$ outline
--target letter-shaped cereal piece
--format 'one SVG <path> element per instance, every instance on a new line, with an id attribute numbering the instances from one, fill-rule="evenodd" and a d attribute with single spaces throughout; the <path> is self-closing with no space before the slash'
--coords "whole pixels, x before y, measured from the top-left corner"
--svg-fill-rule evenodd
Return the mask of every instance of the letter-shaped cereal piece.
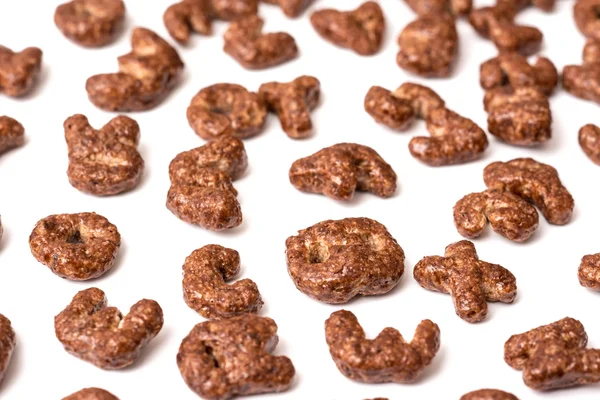
<path id="1" fill-rule="evenodd" d="M 24 128 L 19 122 L 14 119 L 7 116 L 0 116 L 0 155 L 14 148 L 19 147 L 23 145 L 25 141 L 24 132 Z"/>
<path id="2" fill-rule="evenodd" d="M 578 269 L 578 278 L 581 285 L 585 287 L 596 291 L 600 291 L 600 253 L 596 253 L 598 254 L 587 255 L 582 258 L 580 265 Z"/>
<path id="3" fill-rule="evenodd" d="M 42 51 L 36 47 L 30 47 L 25 49 L 20 52 L 15 52 L 5 47 L 0 45 L 0 92 L 12 97 L 19 97 L 25 95 L 30 92 L 40 72 L 42 60 Z"/>
<path id="4" fill-rule="evenodd" d="M 531 65 L 528 63 L 527 58 L 517 53 L 504 53 L 481 64 L 480 71 L 480 84 L 486 91 L 498 87 L 509 86 L 514 89 L 520 87 L 536 87 L 547 95 L 551 94 L 558 82 L 558 72 L 555 66 L 548 58 L 542 57 L 537 58 L 535 64 Z"/>

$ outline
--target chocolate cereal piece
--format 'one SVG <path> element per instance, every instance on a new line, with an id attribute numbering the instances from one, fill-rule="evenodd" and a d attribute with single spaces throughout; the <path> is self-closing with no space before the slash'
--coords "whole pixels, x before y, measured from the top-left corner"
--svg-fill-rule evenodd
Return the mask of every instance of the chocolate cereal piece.
<path id="1" fill-rule="evenodd" d="M 355 191 L 369 192 L 381 197 L 391 197 L 396 191 L 397 176 L 391 167 L 376 151 L 369 147 L 351 143 L 341 143 L 323 149 L 312 155 L 295 161 L 290 168 L 289 175 L 290 182 L 298 190 L 311 193 L 321 193 L 335 200 L 347 201 L 352 199 Z"/>
<path id="2" fill-rule="evenodd" d="M 300 231 L 298 235 L 289 237 L 286 241 L 286 254 L 289 274 L 298 290 L 315 299 L 326 303 L 335 304 L 345 303 L 358 295 L 369 296 L 387 293 L 397 285 L 404 271 L 404 252 L 384 226 L 378 222 L 367 218 L 348 218 L 341 220 L 327 220 Z"/>
<path id="3" fill-rule="evenodd" d="M 240 269 L 240 257 L 237 251 L 217 245 L 207 245 L 193 252 L 187 257 L 183 266 L 183 287 L 184 299 L 189 307 L 200 313 L 203 317 L 211 319 L 224 319 L 247 313 L 256 313 L 262 308 L 263 302 L 257 286 L 251 279 L 243 279 L 231 284 L 225 283 L 238 276 Z"/>
<path id="4" fill-rule="evenodd" d="M 564 89 L 571 94 L 579 98 L 595 102 L 600 104 L 600 43 L 594 40 L 587 43 L 583 52 L 583 65 L 568 65 L 564 67 L 562 79 Z"/>
<path id="5" fill-rule="evenodd" d="M 552 137 L 552 115 L 547 97 L 542 91 L 535 87 L 518 87 L 514 90 L 509 87 L 498 87 L 487 92 L 484 99 L 484 106 L 488 114 L 488 129 L 490 133 L 506 143 L 521 146 L 533 146 L 545 143 Z"/>
<path id="6" fill-rule="evenodd" d="M 162 102 L 176 84 L 184 65 L 175 49 L 155 33 L 145 28 L 135 28 L 131 38 L 132 51 L 118 58 L 119 68 L 119 73 L 93 75 L 86 81 L 86 88 L 90 101 L 96 106 L 107 111 L 140 111 L 152 109 Z"/>
<path id="7" fill-rule="evenodd" d="M 538 57 L 534 65 L 529 65 L 527 58 L 517 53 L 504 53 L 483 63 L 480 68 L 480 84 L 485 90 L 489 90 L 498 87 L 508 86 L 513 89 L 521 87 L 535 87 L 541 90 L 545 95 L 550 95 L 558 82 L 558 72 L 555 66 L 548 58 L 542 57 Z"/>
<path id="8" fill-rule="evenodd" d="M 472 10 L 469 14 L 469 22 L 478 34 L 487 39 L 490 38 L 491 25 L 499 23 L 509 24 L 513 22 L 518 11 L 515 6 L 514 2 L 511 0 L 506 1 L 497 1 L 495 5 Z"/>
<path id="9" fill-rule="evenodd" d="M 295 18 L 301 15 L 304 10 L 308 7 L 312 0 L 262 0 L 262 2 L 279 6 L 283 12 L 286 16 L 291 18 Z"/>
<path id="10" fill-rule="evenodd" d="M 419 15 L 434 14 L 440 14 L 448 12 L 456 16 L 465 15 L 469 14 L 472 8 L 473 0 L 405 0 L 405 2 L 413 11 Z"/>
<path id="11" fill-rule="evenodd" d="M 428 14 L 420 17 L 407 25 L 399 35 L 398 42 L 400 49 L 397 55 L 397 64 L 403 69 L 411 73 L 425 77 L 446 77 L 450 75 L 458 49 L 458 36 L 454 19 L 450 14 Z"/>
<path id="12" fill-rule="evenodd" d="M 415 381 L 426 367 L 430 364 L 440 347 L 440 331 L 438 326 L 430 320 L 423 320 L 418 326 L 411 342 L 407 342 L 397 329 L 389 327 L 380 332 L 374 340 L 366 339 L 365 333 L 353 312 L 341 310 L 333 313 L 325 322 L 325 334 L 330 353 L 340 372 L 349 379 L 363 383 L 407 383 Z"/>
<path id="13" fill-rule="evenodd" d="M 267 108 L 258 93 L 250 92 L 240 85 L 224 83 L 220 83 L 206 87 L 198 92 L 192 99 L 187 111 L 188 122 L 197 135 L 206 140 L 212 140 L 224 136 L 231 136 L 242 139 L 254 136 L 263 129 L 267 114 Z"/>
<path id="14" fill-rule="evenodd" d="M 169 172 L 171 184 L 167 197 L 167 208 L 183 221 L 201 226 L 207 229 L 217 231 L 236 227 L 242 223 L 242 214 L 240 205 L 237 199 L 237 192 L 233 186 L 232 181 L 239 179 L 247 168 L 248 162 L 243 143 L 238 139 L 232 137 L 224 136 L 213 141 L 201 147 L 181 153 L 174 158 L 169 167 Z"/>
<path id="15" fill-rule="evenodd" d="M 579 143 L 581 147 L 584 152 L 589 158 L 592 161 L 596 164 L 600 165 L 600 128 L 592 124 L 588 124 L 580 129 L 579 134 Z"/>
<path id="16" fill-rule="evenodd" d="M 600 0 L 577 0 L 574 5 L 573 9 L 575 22 L 578 28 L 582 34 L 591 39 L 600 40 L 600 17 L 598 11 L 600 8 Z"/>
<path id="17" fill-rule="evenodd" d="M 224 51 L 232 57 L 241 65 L 245 68 L 251 70 L 264 69 L 282 64 L 295 58 L 298 54 L 298 49 L 295 41 L 293 37 L 287 33 L 283 32 L 269 33 L 263 33 L 264 20 L 256 15 L 252 15 L 232 22 L 224 35 Z"/>
<path id="18" fill-rule="evenodd" d="M 530 238 L 538 226 L 539 218 L 536 209 L 529 203 L 514 193 L 487 190 L 482 192 L 469 194 L 457 202 L 453 209 L 454 221 L 458 231 L 463 236 L 470 239 L 480 236 L 489 222 L 494 231 L 507 239 L 517 242 L 523 242 Z"/>
<path id="19" fill-rule="evenodd" d="M 596 253 L 598 254 L 587 255 L 582 258 L 580 265 L 578 269 L 578 278 L 581 285 L 587 288 L 591 289 L 595 291 L 600 291 L 600 253 Z"/>
<path id="20" fill-rule="evenodd" d="M 30 248 L 33 255 L 39 262 L 50 268 L 52 272 L 63 278 L 76 281 L 87 280 L 99 277 L 111 269 L 114 264 L 121 240 L 120 235 L 116 227 L 105 218 L 95 213 L 80 213 L 76 214 L 66 214 L 52 215 L 38 221 L 31 234 L 29 240 Z"/>
<path id="21" fill-rule="evenodd" d="M 238 396 L 266 393 L 276 393 L 286 391 L 291 385 L 295 372 L 292 362 L 286 356 L 274 356 L 270 354 L 278 344 L 277 325 L 272 319 L 249 314 L 245 314 L 234 318 L 218 321 L 209 321 L 197 324 L 182 342 L 177 355 L 177 364 L 184 380 L 191 390 L 203 398 L 209 400 L 225 400 Z"/>
<path id="22" fill-rule="evenodd" d="M 61 400 L 119 400 L 118 398 L 109 392 L 103 389 L 97 388 L 85 388 L 66 397 Z"/>
<path id="23" fill-rule="evenodd" d="M 425 257 L 417 263 L 414 269 L 414 278 L 424 289 L 451 294 L 454 303 L 456 314 L 462 319 L 471 323 L 483 321 L 487 314 L 487 302 L 494 302 L 513 303 L 517 293 L 516 279 L 511 272 L 499 265 L 485 262 L 480 260 L 472 242 L 464 240 L 446 246 L 445 257 L 435 256 Z"/>
<path id="24" fill-rule="evenodd" d="M 123 316 L 117 308 L 107 306 L 107 298 L 102 290 L 95 288 L 90 288 L 77 293 L 69 305 L 54 318 L 55 335 L 67 352 L 102 369 L 109 370 L 121 369 L 130 365 L 136 361 L 145 347 L 159 332 L 163 325 L 163 312 L 158 303 L 153 300 L 143 299 L 132 306 L 128 314 Z"/>
<path id="25" fill-rule="evenodd" d="M 12 149 L 19 147 L 23 145 L 25 141 L 24 132 L 24 127 L 16 120 L 10 117 L 6 116 L 0 116 L 0 155 Z"/>
<path id="26" fill-rule="evenodd" d="M 0 315 L 0 385 L 2 384 L 5 374 L 9 366 L 12 355 L 16 344 L 16 340 L 15 333 L 12 327 L 11 322 L 8 318 L 1 314 Z"/>
<path id="27" fill-rule="evenodd" d="M 517 52 L 524 55 L 529 55 L 534 54 L 540 49 L 543 38 L 543 33 L 537 28 L 530 26 L 519 25 L 513 22 L 507 22 L 500 20 L 491 19 L 489 25 L 489 34 L 490 38 L 500 53 L 511 52 Z"/>
<path id="28" fill-rule="evenodd" d="M 123 24 L 125 13 L 125 5 L 122 0 L 74 0 L 60 5 L 55 9 L 54 20 L 55 24 L 65 37 L 84 47 L 99 47 L 107 45 L 114 41 Z"/>
<path id="29" fill-rule="evenodd" d="M 473 391 L 461 396 L 460 400 L 519 400 L 516 396 L 510 393 L 501 390 L 493 389 L 481 389 L 479 390 Z"/>
<path id="30" fill-rule="evenodd" d="M 32 89 L 41 69 L 42 57 L 42 51 L 36 47 L 30 47 L 25 49 L 20 52 L 15 52 L 5 47 L 0 45 L 0 92 L 12 97 L 19 97 L 28 94 Z"/>
<path id="31" fill-rule="evenodd" d="M 67 175 L 72 186 L 83 192 L 99 196 L 115 195 L 132 189 L 139 184 L 144 170 L 144 162 L 137 149 L 140 130 L 136 121 L 126 116 L 119 116 L 112 119 L 99 130 L 94 129 L 84 115 L 76 114 L 66 119 L 64 123 L 65 136 L 69 151 L 69 164 Z"/>
<path id="32" fill-rule="evenodd" d="M 341 11 L 333 9 L 322 9 L 317 11 L 312 14 L 310 19 L 313 27 L 321 37 L 337 46 L 350 49 L 360 55 L 366 56 L 375 54 L 380 50 L 385 29 L 385 20 L 383 12 L 378 3 L 371 1 L 367 1 L 354 10 L 350 11 Z"/>
<path id="33" fill-rule="evenodd" d="M 534 204 L 542 213 L 548 222 L 557 225 L 564 225 L 570 221 L 574 206 L 574 199 L 561 182 L 557 171 L 553 167 L 539 162 L 531 158 L 520 158 L 505 162 L 496 162 L 488 165 L 484 170 L 484 181 L 489 189 L 511 192 Z"/>
<path id="34" fill-rule="evenodd" d="M 310 136 L 312 132 L 312 122 L 310 118 L 310 112 L 318 105 L 320 94 L 320 83 L 318 79 L 314 77 L 305 75 L 297 78 L 290 82 L 285 83 L 275 82 L 270 82 L 262 84 L 259 89 L 259 94 L 264 102 L 270 110 L 276 113 L 280 120 L 282 128 L 291 139 L 301 139 Z"/>

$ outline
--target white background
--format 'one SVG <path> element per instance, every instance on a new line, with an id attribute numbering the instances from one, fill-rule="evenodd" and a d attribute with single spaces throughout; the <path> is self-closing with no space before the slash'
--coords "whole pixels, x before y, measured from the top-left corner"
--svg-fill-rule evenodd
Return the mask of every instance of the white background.
<path id="1" fill-rule="evenodd" d="M 27 145 L 0 157 L 0 209 L 6 232 L 0 244 L 0 312 L 12 320 L 19 342 L 0 394 L 1 399 L 58 399 L 84 387 L 97 385 L 124 399 L 196 399 L 180 377 L 175 358 L 181 340 L 201 318 L 182 300 L 181 267 L 188 253 L 211 242 L 239 250 L 243 275 L 256 281 L 266 304 L 260 314 L 274 318 L 279 325 L 280 343 L 275 353 L 289 355 L 298 371 L 290 392 L 263 398 L 346 400 L 384 396 L 393 399 L 456 399 L 471 390 L 489 386 L 508 390 L 523 399 L 598 399 L 599 386 L 537 394 L 523 384 L 520 373 L 503 362 L 503 344 L 510 335 L 568 316 L 580 319 L 587 329 L 591 346 L 600 347 L 599 295 L 579 286 L 576 272 L 582 255 L 600 252 L 598 239 L 600 167 L 589 161 L 576 143 L 580 126 L 598 120 L 598 107 L 559 90 L 550 99 L 554 118 L 553 139 L 541 148 L 513 148 L 490 137 L 490 147 L 481 161 L 453 167 L 429 168 L 410 156 L 406 145 L 412 136 L 426 134 L 424 123 L 417 123 L 408 133 L 397 133 L 375 123 L 363 110 L 363 97 L 372 84 L 392 89 L 409 80 L 430 84 L 453 109 L 486 127 L 478 76 L 479 64 L 496 54 L 492 44 L 476 36 L 465 20 L 459 21 L 460 55 L 452 78 L 425 81 L 404 72 L 395 63 L 397 35 L 415 16 L 401 0 L 381 0 L 388 24 L 382 51 L 374 57 L 362 57 L 321 40 L 309 24 L 310 10 L 297 20 L 286 19 L 277 7 L 261 5 L 267 31 L 286 30 L 297 39 L 301 57 L 276 69 L 248 72 L 221 51 L 225 23 L 217 22 L 213 37 L 194 36 L 187 48 L 176 46 L 186 64 L 183 81 L 163 104 L 150 112 L 132 114 L 142 129 L 140 151 L 146 162 L 145 177 L 138 188 L 127 194 L 104 199 L 83 194 L 71 187 L 66 177 L 67 153 L 62 124 L 73 113 L 84 113 L 97 128 L 116 115 L 96 109 L 88 100 L 83 84 L 90 75 L 117 70 L 116 56 L 127 53 L 132 26 L 146 26 L 167 38 L 161 17 L 170 1 L 127 0 L 127 29 L 115 44 L 99 50 L 82 49 L 64 38 L 52 23 L 57 0 L 0 1 L 0 43 L 15 50 L 34 45 L 44 50 L 43 71 L 35 92 L 20 101 L 0 95 L 0 112 L 20 120 L 26 128 Z M 354 312 L 371 338 L 387 325 L 397 328 L 409 339 L 420 320 L 430 318 L 441 327 L 442 346 L 432 364 L 415 384 L 366 385 L 352 382 L 339 373 L 329 355 L 322 326 L 326 318 L 341 307 L 322 304 L 297 291 L 286 271 L 284 240 L 298 230 L 326 219 L 338 219 L 353 216 L 371 217 L 385 224 L 407 253 L 406 271 L 398 287 L 386 296 L 355 299 L 342 307 Z M 204 86 L 220 82 L 238 83 L 254 91 L 266 80 L 288 81 L 302 74 L 313 74 L 322 81 L 322 103 L 314 113 L 315 137 L 302 141 L 291 140 L 283 133 L 275 116 L 270 116 L 264 133 L 246 142 L 250 167 L 245 177 L 236 183 L 244 215 L 243 226 L 225 233 L 213 233 L 177 220 L 164 206 L 169 183 L 168 164 L 177 153 L 204 144 L 188 126 L 184 111 L 193 95 Z M 577 202 L 572 222 L 564 227 L 549 226 L 540 214 L 540 227 L 527 244 L 514 244 L 490 231 L 475 241 L 481 259 L 508 267 L 518 279 L 518 298 L 513 305 L 491 304 L 486 322 L 471 325 L 456 317 L 450 296 L 423 290 L 412 278 L 413 265 L 423 256 L 443 253 L 445 245 L 461 239 L 453 225 L 452 205 L 466 193 L 483 190 L 482 170 L 489 162 L 529 156 L 555 166 Z M 110 303 L 125 311 L 143 297 L 157 300 L 164 309 L 165 327 L 133 366 L 121 371 L 103 371 L 66 353 L 54 335 L 53 319 L 79 290 L 95 285 L 106 292 Z M 27 239 L 36 222 L 49 214 L 96 211 L 117 225 L 123 240 L 115 269 L 94 282 L 75 283 L 58 278 L 31 256 Z M 298 192 L 288 183 L 287 172 L 292 161 L 344 140 L 372 146 L 392 165 L 399 177 L 399 192 L 390 200 L 359 193 L 350 203 L 339 203 L 325 197 Z M 551 15 L 532 8 L 521 14 L 518 20 L 538 26 L 545 34 L 543 53 L 561 67 L 580 61 L 584 39 L 574 26 L 571 1 L 562 1 Z M 318 0 L 312 9 L 328 6 L 354 8 L 361 0 Z"/>

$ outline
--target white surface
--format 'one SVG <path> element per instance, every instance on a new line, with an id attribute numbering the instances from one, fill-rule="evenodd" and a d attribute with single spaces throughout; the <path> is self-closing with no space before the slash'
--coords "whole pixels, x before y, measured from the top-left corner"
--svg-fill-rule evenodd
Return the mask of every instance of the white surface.
<path id="1" fill-rule="evenodd" d="M 186 64 L 184 81 L 161 106 L 149 112 L 132 114 L 142 127 L 141 152 L 146 162 L 145 178 L 137 189 L 125 195 L 107 198 L 90 197 L 70 187 L 66 175 L 67 151 L 63 136 L 62 122 L 73 113 L 84 113 L 97 128 L 115 115 L 97 110 L 87 99 L 83 83 L 92 74 L 117 71 L 116 57 L 129 51 L 131 26 L 146 26 L 167 38 L 161 15 L 170 1 L 128 0 L 127 32 L 114 45 L 98 50 L 84 50 L 65 39 L 53 25 L 52 15 L 58 0 L 0 1 L 0 43 L 15 50 L 34 45 L 44 49 L 43 77 L 34 93 L 21 101 L 0 95 L 0 114 L 14 117 L 26 126 L 27 145 L 0 158 L 0 209 L 6 232 L 0 245 L 0 311 L 12 320 L 19 343 L 0 395 L 1 399 L 58 399 L 86 386 L 104 387 L 123 399 L 196 399 L 181 378 L 174 360 L 181 340 L 201 318 L 182 301 L 181 268 L 186 255 L 205 244 L 216 243 L 239 250 L 242 260 L 242 276 L 255 280 L 266 303 L 260 314 L 274 318 L 279 325 L 280 343 L 276 353 L 289 355 L 298 371 L 291 391 L 269 398 L 354 400 L 384 396 L 393 399 L 456 399 L 471 390 L 487 387 L 507 389 L 523 399 L 596 399 L 600 393 L 598 385 L 537 395 L 523 384 L 521 375 L 503 362 L 503 344 L 510 335 L 569 316 L 581 319 L 588 331 L 591 346 L 600 347 L 599 295 L 579 286 L 576 273 L 582 255 L 600 251 L 597 234 L 600 168 L 586 158 L 577 144 L 577 131 L 584 123 L 597 122 L 598 106 L 577 99 L 560 90 L 551 98 L 555 136 L 546 146 L 534 149 L 511 147 L 490 137 L 490 146 L 483 160 L 455 167 L 429 168 L 410 156 L 406 145 L 412 136 L 427 134 L 422 122 L 406 133 L 396 133 L 378 125 L 363 111 L 363 97 L 372 84 L 392 89 L 408 80 L 425 82 L 444 97 L 449 107 L 486 127 L 478 76 L 479 64 L 495 55 L 494 45 L 477 37 L 465 21 L 459 22 L 461 54 L 452 79 L 423 81 L 400 70 L 395 63 L 397 34 L 415 15 L 399 0 L 382 0 L 388 26 L 383 49 L 376 57 L 362 57 L 324 42 L 311 28 L 307 14 L 296 20 L 287 20 L 275 6 L 260 6 L 268 31 L 285 29 L 295 37 L 302 54 L 296 61 L 261 72 L 248 72 L 221 51 L 224 23 L 216 23 L 214 37 L 194 36 L 188 48 L 177 47 Z M 406 271 L 398 287 L 388 295 L 357 299 L 343 306 L 355 313 L 371 338 L 387 325 L 397 328 L 409 339 L 419 321 L 428 317 L 440 325 L 443 347 L 417 384 L 362 385 L 340 375 L 328 353 L 323 330 L 324 320 L 339 307 L 319 303 L 297 291 L 287 274 L 284 254 L 286 237 L 321 220 L 368 216 L 385 224 L 407 253 Z M 322 81 L 323 101 L 313 115 L 316 135 L 308 141 L 292 141 L 281 131 L 277 118 L 270 115 L 265 133 L 245 143 L 251 164 L 247 175 L 236 183 L 245 219 L 241 227 L 226 233 L 212 233 L 177 220 L 164 206 L 169 184 L 167 166 L 176 153 L 204 144 L 188 126 L 184 112 L 192 96 L 203 87 L 218 82 L 237 82 L 254 91 L 265 80 L 290 80 L 301 74 L 313 74 Z M 465 194 L 484 189 L 482 170 L 489 162 L 529 156 L 554 165 L 577 202 L 573 221 L 565 227 L 549 226 L 540 215 L 540 228 L 527 244 L 514 244 L 490 231 L 475 242 L 482 259 L 505 266 L 518 277 L 519 297 L 513 305 L 491 304 L 487 321 L 472 326 L 455 316 L 450 296 L 423 290 L 412 278 L 413 265 L 423 256 L 443 253 L 445 245 L 461 239 L 453 225 L 452 205 Z M 54 335 L 53 319 L 79 290 L 95 285 L 106 292 L 110 303 L 125 311 L 142 297 L 156 299 L 164 309 L 165 326 L 134 366 L 122 371 L 103 371 L 66 353 Z M 36 221 L 52 213 L 96 211 L 116 224 L 124 240 L 115 269 L 94 282 L 75 283 L 58 278 L 31 256 L 27 239 Z M 287 172 L 292 161 L 343 140 L 372 146 L 393 166 L 399 177 L 398 195 L 386 200 L 360 193 L 348 205 L 297 191 L 288 183 Z M 544 51 L 560 68 L 579 61 L 584 39 L 574 27 L 570 1 L 561 1 L 556 12 L 548 15 L 531 8 L 519 18 L 541 28 L 545 34 Z M 315 7 L 355 7 L 360 0 L 318 0 Z"/>

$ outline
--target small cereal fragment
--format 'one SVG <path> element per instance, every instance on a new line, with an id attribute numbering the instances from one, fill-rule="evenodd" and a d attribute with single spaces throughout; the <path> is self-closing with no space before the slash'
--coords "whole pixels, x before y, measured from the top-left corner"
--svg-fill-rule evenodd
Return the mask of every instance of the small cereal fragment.
<path id="1" fill-rule="evenodd" d="M 434 14 L 440 14 L 449 12 L 455 16 L 468 15 L 471 11 L 473 0 L 405 0 L 405 3 L 415 12 L 419 15 Z"/>
<path id="2" fill-rule="evenodd" d="M 414 278 L 423 288 L 451 295 L 454 303 L 456 314 L 465 321 L 472 323 L 479 322 L 485 319 L 488 307 L 486 302 L 494 302 L 513 303 L 517 293 L 516 279 L 511 272 L 499 265 L 488 263 L 480 260 L 472 242 L 465 240 L 446 246 L 445 257 L 435 256 L 425 257 L 417 263 L 414 269 Z"/>
<path id="3" fill-rule="evenodd" d="M 0 315 L 0 385 L 2 384 L 5 374 L 7 370 L 16 344 L 16 340 L 15 333 L 12 327 L 11 322 L 8 318 L 1 314 Z"/>
<path id="4" fill-rule="evenodd" d="M 552 115 L 547 96 L 536 87 L 518 87 L 513 90 L 510 86 L 494 88 L 487 92 L 484 99 L 485 109 L 488 113 L 488 129 L 490 133 L 507 143 L 520 146 L 533 146 L 542 144 L 548 141 L 552 135 Z"/>
<path id="5" fill-rule="evenodd" d="M 197 135 L 206 140 L 212 140 L 224 136 L 231 136 L 242 139 L 254 136 L 262 130 L 267 116 L 267 109 L 260 96 L 256 93 L 247 91 L 244 87 L 234 84 L 222 83 L 209 86 L 199 91 L 192 99 L 187 111 L 188 122 Z"/>
<path id="6" fill-rule="evenodd" d="M 42 51 L 36 47 L 30 47 L 25 49 L 20 52 L 15 52 L 5 47 L 0 45 L 0 92 L 12 97 L 19 97 L 28 94 L 31 90 L 38 77 L 41 68 L 42 58 Z"/>
<path id="7" fill-rule="evenodd" d="M 349 379 L 364 383 L 407 383 L 415 381 L 421 373 L 431 362 L 440 347 L 440 331 L 438 326 L 430 320 L 423 320 L 418 326 L 411 342 L 407 342 L 398 330 L 390 327 L 386 328 L 374 339 L 366 339 L 365 333 L 353 312 L 341 310 L 333 313 L 325 322 L 325 334 L 330 353 L 340 372 Z"/>
<path id="8" fill-rule="evenodd" d="M 342 143 L 325 148 L 310 156 L 295 161 L 290 168 L 289 177 L 293 186 L 302 191 L 312 193 L 321 193 L 333 199 L 347 201 L 352 199 L 356 190 L 366 192 L 370 192 L 380 197 L 390 197 L 395 193 L 397 177 L 390 165 L 384 161 L 376 151 L 369 147 L 351 143 Z"/>
<path id="9" fill-rule="evenodd" d="M 591 289 L 595 291 L 600 291 L 600 253 L 591 255 L 587 255 L 582 258 L 580 265 L 578 269 L 578 276 L 580 284 L 585 287 Z"/>
<path id="10" fill-rule="evenodd" d="M 259 89 L 259 94 L 269 109 L 277 114 L 280 120 L 282 128 L 291 139 L 302 139 L 310 136 L 312 132 L 312 122 L 310 118 L 310 112 L 318 105 L 320 94 L 320 83 L 317 78 L 310 76 L 301 76 L 290 82 L 285 83 L 273 82 L 269 82 L 261 85 Z"/>
<path id="11" fill-rule="evenodd" d="M 596 164 L 600 165 L 600 128 L 592 124 L 588 124 L 581 128 L 579 132 L 579 143 L 582 149 L 589 158 Z"/>
<path id="12" fill-rule="evenodd" d="M 494 231 L 507 239 L 517 242 L 523 242 L 530 238 L 538 226 L 539 218 L 536 209 L 529 203 L 514 193 L 487 190 L 482 192 L 469 194 L 457 202 L 453 210 L 455 224 L 459 233 L 463 236 L 470 239 L 480 236 L 489 222 Z"/>
<path id="13" fill-rule="evenodd" d="M 577 0 L 573 7 L 575 23 L 582 34 L 591 39 L 600 40 L 600 18 L 599 14 L 600 6 L 600 0 Z"/>
<path id="14" fill-rule="evenodd" d="M 86 81 L 86 88 L 90 101 L 96 106 L 107 111 L 140 111 L 152 109 L 162 102 L 177 83 L 180 74 L 184 66 L 176 50 L 154 32 L 144 28 L 135 28 L 131 38 L 131 52 L 118 58 L 119 68 L 119 73 L 93 75 Z"/>
<path id="15" fill-rule="evenodd" d="M 358 295 L 369 296 L 387 293 L 397 285 L 404 271 L 404 251 L 383 225 L 376 221 L 366 218 L 347 218 L 342 220 L 327 220 L 300 231 L 298 235 L 289 237 L 286 241 L 286 251 L 288 271 L 298 290 L 315 299 L 330 304 L 343 304 Z"/>
<path id="16" fill-rule="evenodd" d="M 281 9 L 285 15 L 291 18 L 295 18 L 301 15 L 304 10 L 308 7 L 312 0 L 262 0 L 262 2 L 270 4 L 278 5 Z"/>
<path id="17" fill-rule="evenodd" d="M 488 189 L 511 192 L 534 204 L 542 213 L 549 223 L 557 225 L 567 224 L 571 218 L 574 206 L 574 199 L 561 182 L 557 171 L 553 167 L 539 162 L 531 158 L 520 158 L 505 162 L 494 162 L 486 167 L 483 174 L 485 183 Z"/>
<path id="18" fill-rule="evenodd" d="M 107 306 L 107 298 L 102 290 L 95 288 L 90 288 L 77 293 L 70 304 L 60 313 L 55 318 L 54 323 L 56 337 L 62 344 L 67 352 L 102 369 L 110 370 L 121 369 L 135 362 L 145 347 L 159 332 L 163 325 L 163 312 L 158 303 L 153 300 L 143 299 L 132 306 L 128 314 L 123 316 L 117 308 Z"/>
<path id="19" fill-rule="evenodd" d="M 68 396 L 63 398 L 62 400 L 119 400 L 118 398 L 109 392 L 103 389 L 97 388 L 86 388 L 79 391 Z"/>
<path id="20" fill-rule="evenodd" d="M 285 32 L 269 33 L 263 33 L 264 20 L 256 15 L 252 15 L 232 22 L 224 35 L 224 51 L 232 57 L 245 68 L 251 70 L 264 69 L 282 64 L 295 58 L 298 54 L 298 49 L 295 40 L 292 36 Z"/>
<path id="21" fill-rule="evenodd" d="M 460 400 L 519 400 L 516 396 L 510 393 L 495 389 L 481 389 L 479 390 L 473 391 L 466 394 L 461 397 Z"/>
<path id="22" fill-rule="evenodd" d="M 0 116 L 0 155 L 12 149 L 19 147 L 23 145 L 25 141 L 24 132 L 24 128 L 19 122 L 14 119 L 7 116 Z"/>
<path id="23" fill-rule="evenodd" d="M 504 53 L 483 63 L 480 69 L 480 82 L 483 89 L 488 90 L 498 87 L 508 86 L 514 89 L 521 87 L 536 87 L 547 95 L 551 94 L 558 82 L 558 71 L 552 62 L 548 59 L 544 57 L 539 57 L 534 65 L 529 65 L 527 58 L 517 53 Z"/>
<path id="24" fill-rule="evenodd" d="M 187 257 L 183 266 L 183 285 L 184 299 L 189 307 L 200 313 L 203 317 L 211 319 L 224 319 L 247 313 L 256 313 L 261 309 L 263 302 L 256 284 L 251 279 L 243 279 L 229 285 L 225 283 L 239 275 L 240 265 L 240 257 L 237 251 L 217 245 L 207 245 L 193 252 Z"/>
<path id="25" fill-rule="evenodd" d="M 458 49 L 458 36 L 454 18 L 447 14 L 429 14 L 420 17 L 406 26 L 398 37 L 398 42 L 400 50 L 397 56 L 397 64 L 403 69 L 411 73 L 425 77 L 446 77 L 450 75 Z"/>
<path id="26" fill-rule="evenodd" d="M 76 114 L 66 119 L 64 123 L 65 136 L 69 151 L 69 164 L 67 175 L 72 186 L 83 192 L 99 196 L 113 195 L 131 190 L 139 184 L 144 170 L 144 162 L 137 149 L 140 130 L 136 121 L 126 116 L 115 117 L 99 130 L 94 129 L 84 115 Z"/>
<path id="27" fill-rule="evenodd" d="M 341 11 L 333 9 L 324 9 L 316 11 L 312 14 L 310 19 L 313 27 L 321 37 L 337 46 L 350 49 L 360 55 L 372 55 L 378 52 L 381 47 L 384 31 L 385 33 L 385 20 L 383 12 L 378 3 L 371 1 L 367 1 L 354 10 L 350 11 Z"/>
<path id="28" fill-rule="evenodd" d="M 276 393 L 286 391 L 290 386 L 296 371 L 290 359 L 284 356 L 274 356 L 270 354 L 278 343 L 277 326 L 273 319 L 247 314 L 220 321 L 209 321 L 197 324 L 182 342 L 177 355 L 177 364 L 184 380 L 191 390 L 203 398 L 209 400 L 225 400 L 238 396 L 266 393 Z"/>
<path id="29" fill-rule="evenodd" d="M 125 5 L 122 0 L 74 0 L 60 5 L 55 9 L 54 20 L 55 24 L 65 37 L 84 47 L 100 47 L 109 44 L 114 41 L 118 32 L 123 24 L 125 13 Z"/>
<path id="30" fill-rule="evenodd" d="M 76 214 L 66 214 L 52 215 L 38 221 L 31 234 L 29 240 L 30 248 L 33 255 L 39 262 L 50 268 L 52 272 L 63 278 L 76 281 L 93 279 L 101 276 L 112 268 L 121 242 L 121 238 L 116 226 L 109 222 L 106 218 L 95 213 L 80 213 Z"/>

